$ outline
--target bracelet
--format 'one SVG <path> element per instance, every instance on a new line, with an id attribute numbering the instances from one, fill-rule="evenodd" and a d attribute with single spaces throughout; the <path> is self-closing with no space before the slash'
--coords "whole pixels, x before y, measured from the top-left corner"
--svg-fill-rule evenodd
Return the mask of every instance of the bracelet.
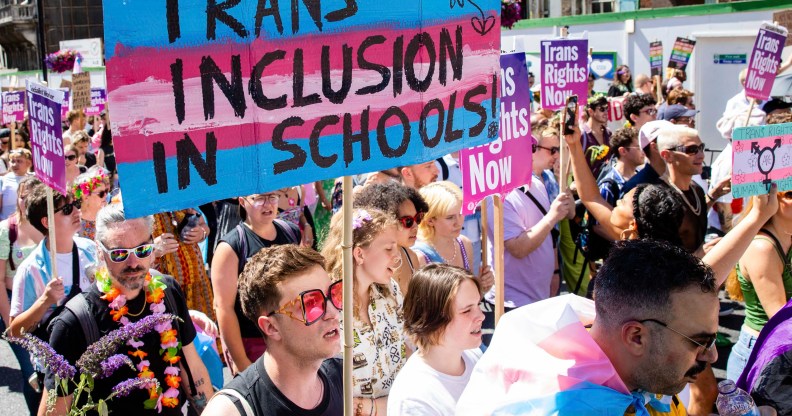
<path id="1" fill-rule="evenodd" d="M 207 234 L 206 230 L 202 227 L 201 226 L 202 233 L 203 231 L 203 236 L 202 240 L 206 239 L 207 238 Z"/>
<path id="2" fill-rule="evenodd" d="M 362 401 L 359 401 L 356 407 L 355 411 L 354 416 L 363 416 L 363 405 Z"/>

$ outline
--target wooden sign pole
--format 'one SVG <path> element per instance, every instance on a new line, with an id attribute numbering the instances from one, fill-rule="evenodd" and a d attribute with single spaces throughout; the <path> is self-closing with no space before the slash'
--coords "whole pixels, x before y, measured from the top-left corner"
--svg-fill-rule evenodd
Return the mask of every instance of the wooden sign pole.
<path id="1" fill-rule="evenodd" d="M 488 263 L 488 208 L 485 200 L 481 205 L 481 265 L 485 267 Z"/>
<path id="2" fill-rule="evenodd" d="M 47 202 L 48 224 L 48 239 L 50 246 L 50 255 L 51 275 L 52 279 L 58 278 L 56 251 L 55 218 L 53 189 L 47 186 Z M 79 276 L 73 276 L 73 284 L 79 285 Z"/>
<path id="3" fill-rule="evenodd" d="M 16 148 L 15 142 L 16 134 L 16 122 L 11 122 L 10 125 L 10 147 L 8 147 L 12 150 Z"/>
<path id="4" fill-rule="evenodd" d="M 353 416 L 354 412 L 353 385 L 352 371 L 354 339 L 353 328 L 354 324 L 353 309 L 353 260 L 352 256 L 353 234 L 352 224 L 353 184 L 351 176 L 344 176 L 343 181 L 343 241 L 342 245 L 343 259 L 343 302 L 344 306 L 343 311 L 344 322 L 343 329 L 343 370 L 344 416 Z"/>
<path id="5" fill-rule="evenodd" d="M 493 206 L 494 210 L 494 222 L 493 245 L 494 250 L 493 257 L 495 284 L 496 289 L 495 298 L 495 323 L 496 327 L 500 318 L 504 313 L 504 304 L 505 300 L 504 287 L 504 236 L 503 204 L 500 195 L 493 196 L 494 202 Z"/>

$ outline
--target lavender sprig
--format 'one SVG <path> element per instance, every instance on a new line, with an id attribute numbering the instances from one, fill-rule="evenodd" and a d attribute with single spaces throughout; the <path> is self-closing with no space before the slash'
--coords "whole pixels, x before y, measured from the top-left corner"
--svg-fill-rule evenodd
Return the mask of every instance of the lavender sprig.
<path id="1" fill-rule="evenodd" d="M 97 379 L 106 378 L 112 375 L 116 370 L 125 365 L 126 365 L 134 371 L 136 371 L 135 367 L 133 363 L 130 358 L 125 355 L 121 354 L 116 354 L 108 358 L 100 364 L 102 369 L 101 373 L 97 377 Z"/>
<path id="2" fill-rule="evenodd" d="M 33 356 L 37 358 L 43 362 L 58 379 L 72 379 L 76 373 L 76 368 L 69 363 L 64 357 L 56 352 L 47 343 L 36 337 L 28 333 L 24 333 L 19 337 L 6 336 L 6 340 L 18 344 L 28 351 Z"/>
<path id="3" fill-rule="evenodd" d="M 86 351 L 77 361 L 77 367 L 84 373 L 89 374 L 96 378 L 103 373 L 102 363 L 109 357 L 117 352 L 119 348 L 133 338 L 139 338 L 155 329 L 155 326 L 179 318 L 172 314 L 159 314 L 148 316 L 138 321 L 122 327 L 109 333 L 96 342 L 89 346 Z"/>
<path id="4" fill-rule="evenodd" d="M 148 389 L 152 388 L 156 389 L 160 387 L 159 381 L 155 378 L 131 378 L 116 385 L 112 390 L 112 397 L 125 397 L 132 393 L 133 390 L 140 389 Z"/>

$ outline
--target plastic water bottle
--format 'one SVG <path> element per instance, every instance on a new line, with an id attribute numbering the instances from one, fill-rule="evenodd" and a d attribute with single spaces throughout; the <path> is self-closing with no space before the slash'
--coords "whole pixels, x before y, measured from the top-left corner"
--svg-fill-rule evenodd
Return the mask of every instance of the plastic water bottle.
<path id="1" fill-rule="evenodd" d="M 759 411 L 750 395 L 745 391 L 737 387 L 733 381 L 728 379 L 720 382 L 718 385 L 719 394 L 716 401 L 716 405 L 720 416 L 760 416 Z"/>

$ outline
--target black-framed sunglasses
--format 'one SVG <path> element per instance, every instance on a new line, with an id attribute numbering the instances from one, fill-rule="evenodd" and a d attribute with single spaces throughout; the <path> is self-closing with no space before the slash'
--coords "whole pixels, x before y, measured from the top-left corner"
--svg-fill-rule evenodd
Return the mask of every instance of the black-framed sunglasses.
<path id="1" fill-rule="evenodd" d="M 81 207 L 81 201 L 79 200 L 74 200 L 74 201 L 67 203 L 60 207 L 54 210 L 54 213 L 59 213 L 57 212 L 63 211 L 64 216 L 65 215 L 71 215 L 74 209 L 80 209 Z"/>
<path id="2" fill-rule="evenodd" d="M 77 156 L 75 155 L 69 155 L 65 156 L 65 159 L 69 161 L 73 161 L 77 159 Z"/>
<path id="3" fill-rule="evenodd" d="M 652 108 L 648 108 L 650 109 L 641 110 L 638 112 L 648 114 L 649 116 L 653 116 L 657 114 L 658 113 L 657 109 Z"/>
<path id="4" fill-rule="evenodd" d="M 543 149 L 548 151 L 553 155 L 554 155 L 560 152 L 560 147 L 554 146 L 549 148 L 537 144 L 533 144 L 532 147 L 532 152 L 535 153 L 537 152 L 537 149 Z"/>
<path id="5" fill-rule="evenodd" d="M 608 112 L 609 110 L 609 106 L 599 106 L 595 109 L 601 112 Z"/>
<path id="6" fill-rule="evenodd" d="M 326 314 L 328 300 L 340 312 L 343 308 L 343 292 L 342 279 L 331 284 L 327 290 L 327 294 L 319 289 L 312 289 L 301 292 L 295 299 L 284 304 L 281 308 L 266 315 L 267 317 L 277 314 L 281 314 L 286 315 L 293 319 L 303 322 L 307 327 L 321 320 Z M 295 316 L 292 310 L 293 306 L 298 304 L 301 306 L 302 317 Z"/>
<path id="7" fill-rule="evenodd" d="M 705 148 L 705 144 L 698 144 L 700 145 L 695 145 L 679 146 L 675 147 L 674 150 L 680 152 L 684 153 L 688 155 L 695 155 L 699 153 L 700 152 L 704 152 Z"/>
<path id="8" fill-rule="evenodd" d="M 101 199 L 104 199 L 109 192 L 109 191 L 106 189 L 94 194 L 95 195 Z"/>
<path id="9" fill-rule="evenodd" d="M 414 216 L 403 216 L 398 218 L 398 220 L 405 229 L 409 229 L 416 225 L 419 225 L 422 221 L 425 215 L 425 212 L 419 212 Z"/>
<path id="10" fill-rule="evenodd" d="M 155 244 L 151 243 L 146 243 L 136 247 L 127 249 L 125 248 L 108 249 L 100 242 L 98 242 L 99 247 L 106 253 L 107 253 L 111 261 L 115 263 L 120 263 L 126 261 L 131 253 L 134 253 L 138 259 L 143 259 L 149 257 L 153 253 Z"/>
<path id="11" fill-rule="evenodd" d="M 689 341 L 697 347 L 703 349 L 704 352 L 711 350 L 715 346 L 717 339 L 717 337 L 713 335 L 707 342 L 701 343 L 695 340 L 675 329 L 671 327 L 667 324 L 659 320 L 653 319 L 644 319 L 642 320 L 638 320 L 639 323 L 652 322 L 657 324 L 683 337 Z"/>

